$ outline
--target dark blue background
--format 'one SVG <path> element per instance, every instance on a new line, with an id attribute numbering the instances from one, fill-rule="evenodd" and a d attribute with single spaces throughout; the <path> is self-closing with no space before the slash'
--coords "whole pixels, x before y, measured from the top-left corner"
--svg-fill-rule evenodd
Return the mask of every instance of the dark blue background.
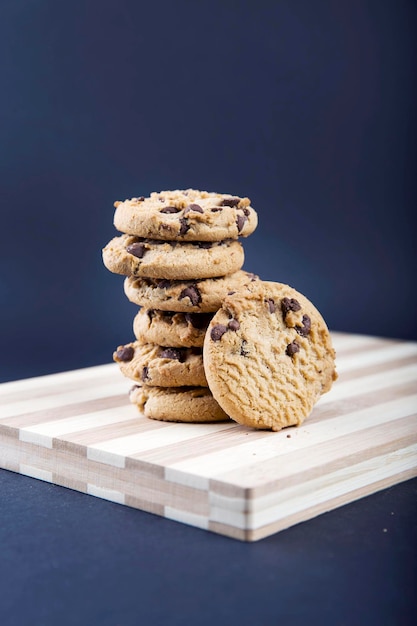
<path id="1" fill-rule="evenodd" d="M 191 187 L 248 195 L 259 213 L 260 227 L 245 243 L 247 269 L 266 279 L 287 282 L 306 294 L 322 312 L 331 329 L 403 338 L 416 338 L 416 294 L 413 268 L 415 232 L 415 45 L 416 7 L 415 2 L 367 0 L 185 1 L 71 0 L 3 0 L 0 6 L 1 112 L 1 344 L 0 379 L 5 380 L 110 361 L 114 346 L 132 338 L 131 323 L 136 310 L 124 297 L 121 277 L 110 274 L 101 263 L 101 248 L 113 235 L 113 201 L 164 189 Z"/>
<path id="2" fill-rule="evenodd" d="M 415 626 L 417 617 L 416 518 L 417 478 L 400 484 L 295 526 L 255 543 L 244 543 L 50 484 L 4 471 L 0 473 L 0 623 L 5 626 L 306 626 Z"/>

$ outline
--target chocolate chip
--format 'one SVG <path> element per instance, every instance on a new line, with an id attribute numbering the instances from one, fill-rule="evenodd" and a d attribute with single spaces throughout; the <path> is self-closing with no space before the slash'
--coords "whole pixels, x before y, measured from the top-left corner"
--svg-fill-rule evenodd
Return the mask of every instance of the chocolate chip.
<path id="1" fill-rule="evenodd" d="M 134 355 L 134 348 L 130 346 L 126 346 L 117 350 L 115 356 L 118 361 L 124 362 L 128 362 L 132 360 Z"/>
<path id="2" fill-rule="evenodd" d="M 194 328 L 199 329 L 203 329 L 207 327 L 209 322 L 213 315 L 208 314 L 196 313 L 186 313 L 184 317 L 187 322 L 191 324 Z"/>
<path id="3" fill-rule="evenodd" d="M 171 287 L 171 281 L 170 281 L 166 279 L 163 279 L 157 282 L 157 287 L 162 289 L 166 289 Z"/>
<path id="4" fill-rule="evenodd" d="M 198 305 L 201 301 L 202 300 L 201 295 L 196 285 L 191 285 L 183 289 L 179 296 L 178 300 L 180 300 L 187 297 L 190 299 L 192 305 L 194 306 Z"/>
<path id="5" fill-rule="evenodd" d="M 210 209 L 212 213 L 213 212 L 219 212 L 223 210 L 223 208 L 221 207 L 214 207 Z"/>
<path id="6" fill-rule="evenodd" d="M 227 295 L 233 295 L 237 292 L 233 291 L 229 291 L 228 293 L 227 291 Z"/>
<path id="7" fill-rule="evenodd" d="M 239 204 L 240 200 L 240 198 L 232 198 L 228 199 L 223 199 L 222 204 L 224 206 L 234 207 Z"/>
<path id="8" fill-rule="evenodd" d="M 266 300 L 266 302 L 268 305 L 269 311 L 271 314 L 275 312 L 276 308 L 276 306 L 274 300 L 271 298 L 270 298 Z"/>
<path id="9" fill-rule="evenodd" d="M 240 351 L 240 355 L 245 357 L 248 356 L 249 352 L 246 348 L 247 344 L 247 342 L 246 340 L 242 340 Z"/>
<path id="10" fill-rule="evenodd" d="M 204 213 L 204 211 L 202 207 L 200 205 L 196 204 L 190 204 L 190 205 L 186 207 L 184 211 L 184 215 L 188 214 L 191 211 L 199 212 L 200 213 Z"/>
<path id="11" fill-rule="evenodd" d="M 181 219 L 179 221 L 181 225 L 179 233 L 180 235 L 184 235 L 187 233 L 190 228 L 190 226 L 187 219 L 185 218 L 179 218 Z"/>
<path id="12" fill-rule="evenodd" d="M 160 210 L 160 213 L 168 214 L 177 213 L 181 210 L 180 209 L 172 206 L 167 206 Z"/>
<path id="13" fill-rule="evenodd" d="M 142 202 L 146 199 L 142 196 L 140 197 L 138 197 L 134 199 L 137 202 Z"/>
<path id="14" fill-rule="evenodd" d="M 175 360 L 182 362 L 184 361 L 184 356 L 180 349 L 172 348 L 166 348 L 159 354 L 160 358 L 165 358 Z"/>
<path id="15" fill-rule="evenodd" d="M 199 248 L 205 249 L 209 249 L 213 246 L 213 242 L 197 242 Z"/>
<path id="16" fill-rule="evenodd" d="M 242 210 L 245 216 L 247 217 L 251 214 L 250 213 L 249 209 L 245 208 L 242 209 Z"/>
<path id="17" fill-rule="evenodd" d="M 296 353 L 299 352 L 300 348 L 299 344 L 295 341 L 294 341 L 286 346 L 286 354 L 291 357 Z"/>
<path id="18" fill-rule="evenodd" d="M 127 252 L 138 258 L 142 258 L 146 252 L 146 248 L 144 243 L 142 242 L 138 242 L 130 245 L 126 248 Z"/>
<path id="19" fill-rule="evenodd" d="M 311 320 L 309 316 L 307 315 L 303 315 L 302 322 L 302 327 L 296 326 L 296 330 L 298 334 L 304 337 L 305 337 L 310 333 L 311 329 Z"/>
<path id="20" fill-rule="evenodd" d="M 223 335 L 227 332 L 227 327 L 223 325 L 219 324 L 213 327 L 210 334 L 212 340 L 215 341 L 219 341 Z"/>
<path id="21" fill-rule="evenodd" d="M 241 214 L 237 215 L 236 221 L 238 232 L 241 232 L 245 223 L 247 219 L 245 215 L 239 215 Z"/>
<path id="22" fill-rule="evenodd" d="M 233 331 L 235 331 L 239 330 L 240 326 L 240 324 L 237 319 L 233 319 L 228 322 L 228 328 Z"/>
<path id="23" fill-rule="evenodd" d="M 297 300 L 293 298 L 288 298 L 286 297 L 281 300 L 281 310 L 284 316 L 285 317 L 289 311 L 291 311 L 295 312 L 300 310 L 301 306 Z"/>
<path id="24" fill-rule="evenodd" d="M 144 382 L 149 379 L 148 374 L 149 368 L 146 366 L 144 366 L 142 372 L 141 376 L 141 380 Z"/>

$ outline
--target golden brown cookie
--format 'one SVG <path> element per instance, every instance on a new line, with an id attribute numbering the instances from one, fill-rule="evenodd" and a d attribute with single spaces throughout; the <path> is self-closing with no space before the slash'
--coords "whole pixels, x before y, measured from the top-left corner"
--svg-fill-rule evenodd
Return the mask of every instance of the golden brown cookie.
<path id="1" fill-rule="evenodd" d="M 136 339 L 143 343 L 152 343 L 160 346 L 175 347 L 202 347 L 204 342 L 205 333 L 208 325 L 212 317 L 212 314 L 196 313 L 183 313 L 141 308 L 134 319 L 133 328 Z"/>
<path id="2" fill-rule="evenodd" d="M 329 390 L 337 376 L 335 370 L 335 354 L 328 329 L 320 313 L 308 299 L 289 286 L 279 283 L 258 281 L 250 284 L 231 296 L 226 297 L 222 307 L 214 316 L 207 331 L 204 344 L 204 364 L 209 387 L 215 398 L 226 413 L 237 422 L 254 428 L 278 430 L 287 426 L 301 424 L 311 411 L 321 394 Z"/>
<path id="3" fill-rule="evenodd" d="M 216 278 L 188 280 L 164 280 L 130 276 L 124 281 L 124 288 L 126 295 L 131 302 L 150 309 L 185 312 L 214 312 L 219 309 L 225 297 L 232 292 L 237 290 L 245 284 L 258 280 L 257 276 L 242 270 L 239 270 L 231 274 Z"/>
<path id="4" fill-rule="evenodd" d="M 128 276 L 142 276 L 163 279 L 186 280 L 197 278 L 208 278 L 226 275 L 235 272 L 242 267 L 244 260 L 244 252 L 241 243 L 235 240 L 226 240 L 219 242 L 183 242 L 143 239 L 128 234 L 113 238 L 103 249 L 103 261 L 106 267 L 112 272 Z"/>
<path id="5" fill-rule="evenodd" d="M 257 225 L 257 214 L 251 206 L 248 198 L 189 189 L 170 191 L 154 192 L 148 198 L 140 197 L 115 203 L 114 225 L 121 232 L 146 238 L 169 240 L 194 241 L 218 241 L 226 239 L 236 239 L 241 236 L 246 237 L 254 231 Z"/>
<path id="6" fill-rule="evenodd" d="M 144 383 L 149 386 L 171 387 L 186 386 L 207 386 L 203 365 L 202 350 L 198 348 L 184 348 L 164 347 L 136 341 L 117 348 L 113 355 L 113 359 L 118 363 L 121 371 L 127 378 Z"/>
<path id="7" fill-rule="evenodd" d="M 172 388 L 152 387 L 145 385 L 135 385 L 130 392 L 130 400 L 146 417 L 157 420 L 193 423 L 206 423 L 224 421 L 229 419 L 215 400 L 207 387 L 180 387 Z"/>

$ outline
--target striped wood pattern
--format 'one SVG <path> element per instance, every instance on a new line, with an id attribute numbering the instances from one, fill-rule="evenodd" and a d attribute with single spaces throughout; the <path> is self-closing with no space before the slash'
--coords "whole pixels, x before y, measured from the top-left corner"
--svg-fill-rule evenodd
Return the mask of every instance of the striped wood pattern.
<path id="1" fill-rule="evenodd" d="M 339 378 L 330 393 L 323 396 L 304 425 L 279 432 L 255 431 L 230 422 L 211 424 L 182 424 L 158 422 L 143 417 L 128 401 L 127 392 L 131 385 L 114 364 L 0 384 L 0 467 L 54 483 L 239 539 L 252 541 L 416 475 L 417 459 L 417 343 L 338 333 L 333 333 Z"/>

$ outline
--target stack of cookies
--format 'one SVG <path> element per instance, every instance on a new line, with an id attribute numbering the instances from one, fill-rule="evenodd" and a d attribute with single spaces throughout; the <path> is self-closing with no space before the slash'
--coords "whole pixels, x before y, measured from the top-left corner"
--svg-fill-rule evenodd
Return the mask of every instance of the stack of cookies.
<path id="1" fill-rule="evenodd" d="M 227 415 L 215 399 L 209 389 L 203 362 L 203 345 L 207 328 L 214 314 L 220 309 L 225 298 L 259 280 L 256 276 L 242 270 L 244 259 L 244 250 L 239 238 L 249 236 L 257 227 L 257 216 L 248 199 L 226 194 L 209 193 L 190 189 L 153 193 L 147 198 L 141 197 L 115 203 L 114 226 L 123 234 L 112 239 L 103 250 L 103 260 L 106 267 L 112 272 L 126 276 L 124 286 L 127 299 L 141 307 L 133 322 L 135 341 L 118 347 L 113 356 L 124 375 L 136 383 L 130 393 L 130 400 L 148 417 L 161 420 L 189 422 L 208 422 L 229 419 Z M 234 320 L 229 321 L 229 330 L 236 330 Z"/>

